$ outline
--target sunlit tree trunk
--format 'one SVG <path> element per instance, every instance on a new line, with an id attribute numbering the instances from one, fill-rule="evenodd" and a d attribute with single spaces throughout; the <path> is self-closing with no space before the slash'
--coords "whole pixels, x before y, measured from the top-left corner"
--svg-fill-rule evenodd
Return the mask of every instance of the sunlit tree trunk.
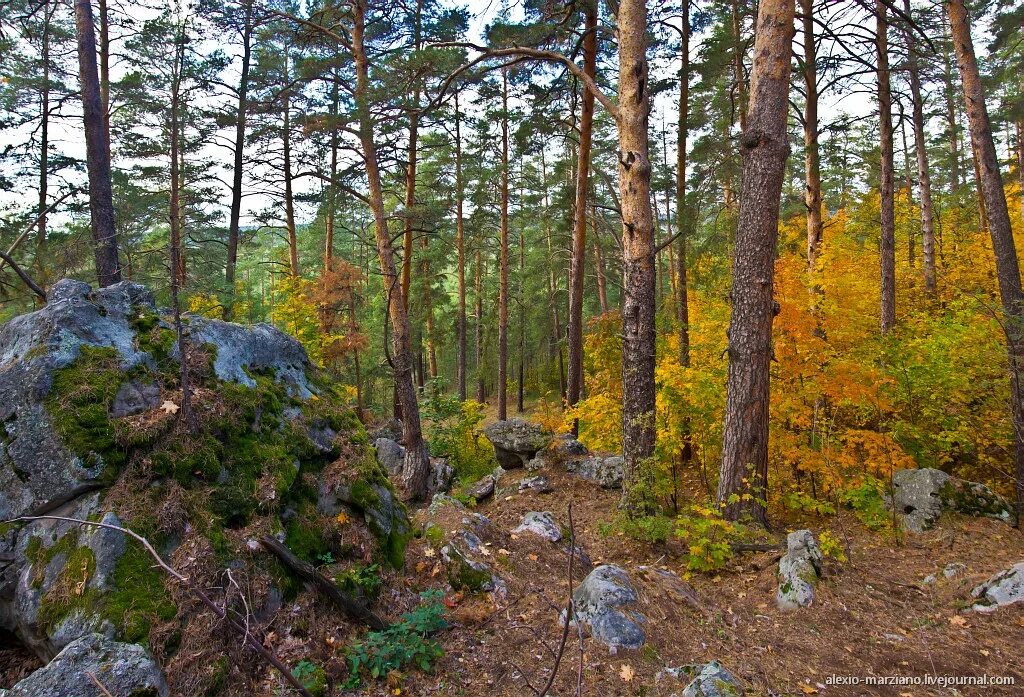
<path id="1" fill-rule="evenodd" d="M 794 0 L 761 0 L 757 18 L 748 126 L 739 139 L 743 161 L 742 189 L 733 265 L 732 310 L 729 330 L 727 396 L 723 438 L 722 462 L 717 499 L 725 517 L 735 521 L 747 515 L 757 523 L 766 524 L 769 394 L 769 365 L 771 357 L 771 327 L 777 306 L 773 298 L 774 261 L 781 194 L 789 148 L 786 125 L 795 13 Z"/>
<path id="2" fill-rule="evenodd" d="M 409 134 L 405 183 L 405 209 L 401 287 L 403 300 L 408 312 L 411 287 L 411 276 L 413 249 L 413 223 L 412 212 L 415 206 L 419 115 L 418 110 L 420 91 L 418 79 L 413 87 L 412 102 L 409 120 Z M 418 51 L 420 47 L 422 0 L 417 0 L 413 32 L 414 50 Z"/>
<path id="3" fill-rule="evenodd" d="M 336 71 L 332 69 L 330 78 L 332 82 L 330 109 L 331 120 L 330 129 L 330 156 L 329 173 L 330 179 L 327 192 L 325 223 L 324 270 L 329 271 L 334 253 L 335 221 L 336 216 L 337 196 L 338 157 L 340 144 L 339 129 L 336 121 L 338 117 L 340 96 L 339 91 L 339 77 Z"/>
<path id="4" fill-rule="evenodd" d="M 962 0 L 948 0 L 947 4 L 953 41 L 961 76 L 971 138 L 979 163 L 982 193 L 986 202 L 1000 295 L 1005 316 L 1003 324 L 1006 335 L 1011 379 L 1011 401 L 1015 440 L 1015 464 L 1018 524 L 1024 512 L 1024 386 L 1021 381 L 1021 373 L 1024 366 L 1024 297 L 1017 254 L 984 93 L 971 36 L 970 19 Z"/>
<path id="5" fill-rule="evenodd" d="M 876 0 L 876 39 L 877 85 L 879 108 L 881 173 L 880 184 L 880 273 L 881 301 L 880 324 L 881 332 L 885 335 L 896 323 L 895 251 L 894 174 L 894 155 L 890 75 L 888 61 L 888 49 L 886 7 L 883 0 Z"/>
<path id="6" fill-rule="evenodd" d="M 618 103 L 619 173 L 623 261 L 622 346 L 623 401 L 622 408 L 624 474 L 621 507 L 630 515 L 642 515 L 652 512 L 655 504 L 653 492 L 653 459 L 655 443 L 655 282 L 653 228 L 650 188 L 651 168 L 648 125 L 650 102 L 646 33 L 647 29 L 647 9 L 645 0 L 622 0 L 618 12 L 619 62 Z"/>
<path id="7" fill-rule="evenodd" d="M 397 396 L 400 402 L 403 416 L 403 439 L 406 450 L 401 479 L 407 495 L 417 499 L 425 496 L 429 474 L 429 456 L 422 434 L 420 416 L 412 372 L 412 353 L 409 321 L 399 283 L 399 278 L 387 223 L 374 134 L 373 117 L 370 110 L 368 62 L 364 44 L 366 0 L 354 0 L 351 4 L 353 12 L 352 50 L 356 71 L 356 103 L 359 120 L 359 137 L 364 155 L 370 202 L 374 218 L 376 243 L 392 332 L 392 359 Z"/>
<path id="8" fill-rule="evenodd" d="M 99 285 L 103 287 L 119 282 L 121 278 L 112 194 L 109 149 L 109 139 L 99 86 L 95 30 L 90 0 L 75 0 L 75 13 L 86 150 L 86 161 L 88 176 L 90 209 L 96 271 Z"/>

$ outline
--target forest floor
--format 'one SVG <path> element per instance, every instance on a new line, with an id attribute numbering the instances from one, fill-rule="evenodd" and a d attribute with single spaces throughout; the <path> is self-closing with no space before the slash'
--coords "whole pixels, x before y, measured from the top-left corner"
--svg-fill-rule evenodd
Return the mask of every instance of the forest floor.
<path id="1" fill-rule="evenodd" d="M 559 547 L 528 534 L 508 535 L 527 511 L 550 511 L 565 526 L 571 504 L 577 541 L 596 564 L 613 562 L 627 570 L 638 587 L 648 641 L 642 650 L 611 653 L 604 645 L 571 632 L 552 695 L 573 695 L 580 680 L 585 695 L 665 695 L 681 693 L 685 683 L 657 674 L 665 668 L 718 660 L 758 695 L 891 695 L 895 696 L 1021 694 L 1020 687 L 852 686 L 829 685 L 829 676 L 1010 676 L 1024 686 L 1024 607 L 1012 606 L 987 614 L 967 611 L 973 586 L 1024 558 L 1024 534 L 999 521 L 948 515 L 928 534 L 898 536 L 871 532 L 847 511 L 827 518 L 774 514 L 775 537 L 781 541 L 790 529 L 832 530 L 849 547 L 846 563 L 830 562 L 812 607 L 792 612 L 778 611 L 775 601 L 778 552 L 738 555 L 725 570 L 712 574 L 687 574 L 685 552 L 678 543 L 658 546 L 638 542 L 601 526 L 613 518 L 619 494 L 582 480 L 554 465 L 542 471 L 555 489 L 552 493 L 518 492 L 517 482 L 532 473 L 513 469 L 502 478 L 495 496 L 475 509 L 492 520 L 496 535 L 484 538 L 495 559 L 494 568 L 508 584 L 507 598 L 456 596 L 451 629 L 439 635 L 446 652 L 433 675 L 417 673 L 404 676 L 401 694 L 476 695 L 528 695 L 548 681 L 562 634 L 559 612 L 568 598 L 567 556 Z M 410 545 L 406 568 L 412 585 L 436 586 L 437 553 L 424 538 Z M 698 606 L 656 584 L 646 583 L 641 565 L 673 570 L 696 590 Z M 951 579 L 942 574 L 948 563 L 965 566 Z M 574 584 L 586 573 L 576 571 Z"/>

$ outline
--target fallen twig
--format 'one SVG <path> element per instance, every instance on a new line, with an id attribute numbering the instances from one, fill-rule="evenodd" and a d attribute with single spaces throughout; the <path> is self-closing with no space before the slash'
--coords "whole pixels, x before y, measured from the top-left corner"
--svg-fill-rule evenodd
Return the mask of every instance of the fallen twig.
<path id="1" fill-rule="evenodd" d="M 286 566 L 305 580 L 313 584 L 316 589 L 328 597 L 331 601 L 348 615 L 375 630 L 384 630 L 388 625 L 361 601 L 345 593 L 335 584 L 324 576 L 313 566 L 297 557 L 282 543 L 270 536 L 263 536 L 260 540 L 262 546 L 272 553 Z"/>

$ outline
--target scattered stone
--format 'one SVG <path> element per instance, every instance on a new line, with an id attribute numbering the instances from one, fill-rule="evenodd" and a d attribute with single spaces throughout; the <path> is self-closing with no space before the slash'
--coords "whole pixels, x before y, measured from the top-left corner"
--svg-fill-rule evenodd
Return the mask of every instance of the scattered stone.
<path id="1" fill-rule="evenodd" d="M 688 684 L 682 693 L 682 697 L 735 697 L 744 694 L 744 688 L 741 682 L 728 670 L 717 661 L 713 661 L 702 666 L 695 666 L 696 670 L 689 674 L 696 673 L 696 677 Z"/>
<path id="2" fill-rule="evenodd" d="M 120 418 L 141 413 L 157 407 L 161 401 L 161 389 L 155 382 L 144 382 L 136 380 L 132 380 L 121 385 L 111 405 L 110 414 L 113 418 Z"/>
<path id="3" fill-rule="evenodd" d="M 525 515 L 521 524 L 511 532 L 516 533 L 521 533 L 528 532 L 538 536 L 551 542 L 557 542 L 561 540 L 563 536 L 559 525 L 551 512 L 529 512 Z"/>
<path id="4" fill-rule="evenodd" d="M 538 425 L 516 418 L 495 422 L 486 427 L 483 432 L 493 445 L 499 465 L 506 469 L 520 468 L 524 466 L 551 442 L 551 435 Z"/>
<path id="5" fill-rule="evenodd" d="M 532 472 L 537 472 L 545 468 L 547 465 L 546 459 L 539 453 L 537 455 L 528 461 L 525 465 L 525 470 Z"/>
<path id="6" fill-rule="evenodd" d="M 405 448 L 392 439 L 382 437 L 376 439 L 374 442 L 377 460 L 387 472 L 389 476 L 396 476 L 400 475 L 403 467 L 405 455 Z"/>
<path id="7" fill-rule="evenodd" d="M 466 495 L 472 498 L 478 503 L 483 501 L 490 497 L 494 494 L 496 483 L 496 477 L 492 474 L 488 474 L 470 486 L 466 491 Z"/>
<path id="8" fill-rule="evenodd" d="M 808 530 L 800 530 L 789 533 L 787 540 L 787 552 L 779 562 L 779 584 L 776 597 L 779 610 L 791 610 L 812 605 L 815 596 L 814 587 L 820 577 L 823 560 L 822 554 L 812 532 Z"/>
<path id="9" fill-rule="evenodd" d="M 615 651 L 619 648 L 637 649 L 644 645 L 646 636 L 641 624 L 647 620 L 641 614 L 631 608 L 637 604 L 639 599 L 627 573 L 620 567 L 612 565 L 601 565 L 592 571 L 574 591 L 573 596 L 577 619 L 589 627 L 591 635 Z"/>
<path id="10" fill-rule="evenodd" d="M 882 635 L 885 640 L 895 643 L 902 643 L 905 639 L 902 635 L 890 633 L 886 633 Z"/>
<path id="11" fill-rule="evenodd" d="M 618 489 L 622 487 L 624 459 L 619 456 L 589 456 L 579 459 L 571 460 L 566 463 L 566 470 L 583 478 L 594 482 L 607 489 Z"/>
<path id="12" fill-rule="evenodd" d="M 1012 508 L 1010 503 L 983 484 L 958 479 L 940 470 L 929 468 L 898 470 L 893 477 L 893 494 L 890 504 L 901 516 L 904 528 L 914 532 L 923 532 L 932 528 L 943 512 L 952 511 L 968 515 L 990 517 L 1006 521 L 1010 520 Z"/>
<path id="13" fill-rule="evenodd" d="M 168 697 L 169 688 L 159 666 L 149 652 L 140 645 L 116 642 L 100 634 L 88 634 L 69 644 L 46 665 L 16 684 L 6 694 L 10 697 L 103 697 L 107 695 L 151 695 L 155 697 Z M 89 676 L 94 676 L 103 687 L 98 687 Z"/>
<path id="14" fill-rule="evenodd" d="M 552 486 L 546 478 L 542 476 L 532 476 L 524 479 L 519 482 L 518 488 L 519 492 L 532 491 L 539 493 L 549 493 L 554 490 Z"/>
<path id="15" fill-rule="evenodd" d="M 953 578 L 961 574 L 967 570 L 967 566 L 965 564 L 957 562 L 951 562 L 945 566 L 942 572 L 943 576 L 947 579 Z"/>
<path id="16" fill-rule="evenodd" d="M 996 574 L 972 590 L 972 595 L 976 600 L 971 609 L 980 612 L 987 613 L 1008 605 L 1024 602 L 1024 562 L 1018 562 L 1009 568 Z"/>

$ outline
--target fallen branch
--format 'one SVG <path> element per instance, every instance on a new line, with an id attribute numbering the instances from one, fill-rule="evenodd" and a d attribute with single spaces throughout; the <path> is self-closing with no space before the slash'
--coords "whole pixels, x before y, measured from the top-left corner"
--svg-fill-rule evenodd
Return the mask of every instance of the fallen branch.
<path id="1" fill-rule="evenodd" d="M 352 618 L 357 620 L 378 631 L 386 628 L 387 624 L 361 601 L 345 593 L 334 583 L 321 574 L 314 566 L 298 558 L 282 543 L 270 536 L 263 536 L 260 540 L 262 546 L 277 557 L 283 564 L 312 585 Z"/>
<path id="2" fill-rule="evenodd" d="M 131 529 L 107 523 L 90 521 L 62 516 L 40 515 L 42 516 L 20 516 L 3 523 L 34 522 L 49 520 L 67 522 L 79 525 L 95 527 L 113 530 L 131 537 L 141 543 L 160 568 L 194 595 L 220 619 L 230 626 L 244 639 L 244 643 L 251 648 L 266 662 L 278 670 L 297 692 L 304 697 L 313 697 L 310 693 L 283 662 L 270 650 L 266 648 L 236 620 L 229 616 L 226 610 L 218 605 L 201 589 L 193 585 L 188 578 L 166 563 L 148 540 Z"/>

